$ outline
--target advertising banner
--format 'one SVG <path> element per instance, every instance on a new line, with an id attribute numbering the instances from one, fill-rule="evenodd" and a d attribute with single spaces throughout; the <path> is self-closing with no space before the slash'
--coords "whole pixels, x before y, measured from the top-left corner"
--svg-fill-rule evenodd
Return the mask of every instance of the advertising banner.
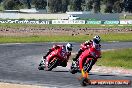
<path id="1" fill-rule="evenodd" d="M 0 20 L 0 23 L 10 23 L 23 24 L 50 24 L 50 21 L 46 20 L 18 20 L 20 19 L 16 20 L 18 19 L 14 20 L 10 19 L 11 20 Z"/>
<path id="2" fill-rule="evenodd" d="M 103 24 L 119 24 L 121 22 L 119 21 L 104 21 Z"/>
<path id="3" fill-rule="evenodd" d="M 122 20 L 121 19 L 120 24 L 132 24 L 132 20 Z"/>
<path id="4" fill-rule="evenodd" d="M 52 24 L 85 24 L 85 20 L 52 20 Z"/>
<path id="5" fill-rule="evenodd" d="M 101 21 L 86 21 L 86 24 L 101 24 Z"/>

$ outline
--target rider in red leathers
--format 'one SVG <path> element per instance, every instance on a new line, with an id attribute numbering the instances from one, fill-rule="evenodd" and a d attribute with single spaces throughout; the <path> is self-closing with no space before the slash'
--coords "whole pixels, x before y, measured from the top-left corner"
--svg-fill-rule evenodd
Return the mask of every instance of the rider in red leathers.
<path id="1" fill-rule="evenodd" d="M 66 64 L 65 62 L 66 66 L 69 59 L 70 55 L 71 57 L 72 46 L 73 48 L 72 44 L 68 43 L 65 45 L 52 45 L 54 46 L 50 49 L 49 50 L 45 56 L 43 56 L 43 60 L 45 61 L 46 57 L 53 51 L 57 49 L 61 48 L 63 53 L 66 54 L 66 57 L 61 56 L 66 60 Z"/>
<path id="2" fill-rule="evenodd" d="M 101 47 L 100 42 L 101 39 L 100 38 L 99 36 L 95 36 L 93 37 L 93 40 L 90 40 L 83 43 L 80 45 L 82 47 L 79 50 L 75 58 L 73 58 L 73 63 L 77 62 L 77 61 L 80 55 L 82 54 L 82 52 L 84 52 L 85 50 L 88 49 L 89 47 L 95 46 L 95 45 L 99 45 L 99 47 Z M 95 63 L 93 63 L 93 66 Z M 96 58 L 96 57 L 95 58 Z M 96 59 L 95 59 L 96 60 Z M 96 62 L 96 61 L 95 62 Z M 75 65 L 76 66 L 76 65 Z"/>

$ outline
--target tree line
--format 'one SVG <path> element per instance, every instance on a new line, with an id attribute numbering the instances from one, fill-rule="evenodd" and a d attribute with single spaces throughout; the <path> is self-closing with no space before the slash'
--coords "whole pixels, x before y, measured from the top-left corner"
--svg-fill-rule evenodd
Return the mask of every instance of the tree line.
<path id="1" fill-rule="evenodd" d="M 4 9 L 9 10 L 14 10 L 19 9 L 26 8 L 30 9 L 33 5 L 36 9 L 47 9 L 48 7 L 48 12 L 53 13 L 59 13 L 57 12 L 65 13 L 67 11 L 93 11 L 95 13 L 101 12 L 103 10 L 104 13 L 121 13 L 122 11 L 129 12 L 131 13 L 132 11 L 132 0 L 0 0 L 0 2 L 2 5 Z"/>

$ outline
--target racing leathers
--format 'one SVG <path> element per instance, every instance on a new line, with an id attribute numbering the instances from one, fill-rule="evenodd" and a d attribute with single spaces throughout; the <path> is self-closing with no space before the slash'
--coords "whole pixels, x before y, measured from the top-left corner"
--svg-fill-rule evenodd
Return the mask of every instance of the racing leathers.
<path id="1" fill-rule="evenodd" d="M 67 63 L 69 59 L 70 55 L 71 57 L 71 52 L 66 49 L 66 46 L 62 45 L 52 45 L 54 46 L 50 49 L 49 50 L 45 56 L 43 56 L 43 60 L 45 61 L 46 57 L 53 51 L 57 49 L 61 49 L 59 48 L 63 49 L 61 51 L 61 56 L 63 57 L 64 61 L 64 65 L 67 65 Z M 64 58 L 63 54 L 66 54 Z"/>
<path id="2" fill-rule="evenodd" d="M 81 44 L 80 47 L 80 48 L 75 58 L 73 58 L 73 61 L 77 61 L 77 60 L 82 53 L 83 52 L 87 49 L 93 46 L 98 45 L 92 40 L 88 40 L 90 41 L 87 41 Z M 99 47 L 101 47 L 100 43 L 99 45 L 98 43 Z M 95 60 L 95 62 L 96 62 L 96 61 Z"/>

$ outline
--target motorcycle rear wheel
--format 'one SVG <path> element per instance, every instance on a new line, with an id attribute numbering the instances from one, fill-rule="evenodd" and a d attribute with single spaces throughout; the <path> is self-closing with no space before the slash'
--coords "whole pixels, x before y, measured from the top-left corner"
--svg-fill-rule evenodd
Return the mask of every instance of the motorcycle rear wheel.
<path id="1" fill-rule="evenodd" d="M 77 66 L 75 69 L 73 62 L 72 63 L 72 64 L 70 68 L 70 73 L 74 74 L 77 73 Z"/>
<path id="2" fill-rule="evenodd" d="M 44 67 L 40 66 L 37 68 L 40 70 L 44 70 Z"/>

